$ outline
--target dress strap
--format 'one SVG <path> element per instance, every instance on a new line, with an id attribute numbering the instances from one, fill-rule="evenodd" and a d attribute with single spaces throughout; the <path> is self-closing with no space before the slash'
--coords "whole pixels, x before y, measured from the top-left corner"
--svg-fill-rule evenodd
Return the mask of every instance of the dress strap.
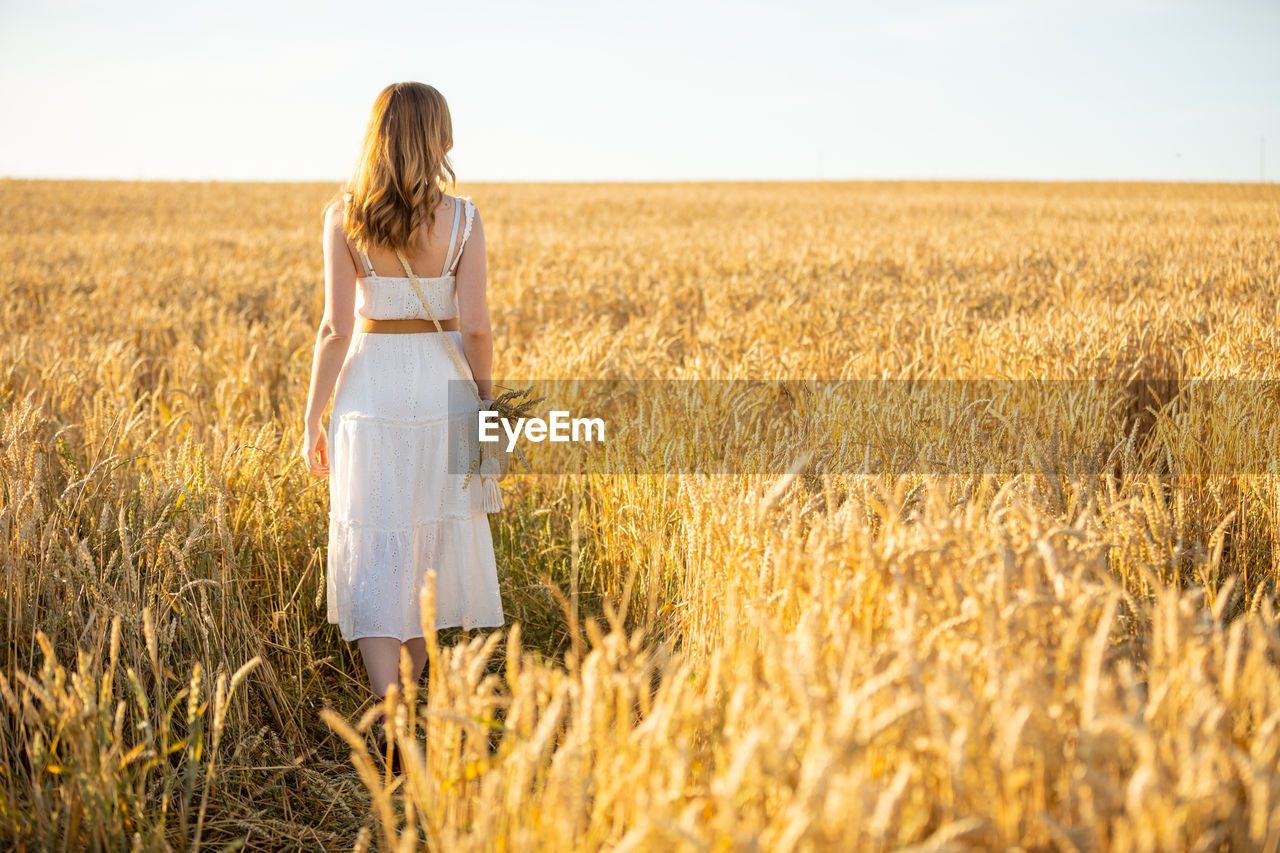
<path id="1" fill-rule="evenodd" d="M 465 245 L 471 231 L 473 219 L 476 207 L 468 198 L 464 197 L 462 200 L 466 210 L 466 219 L 462 237 L 459 245 L 457 254 L 453 259 L 453 267 L 456 267 L 465 248 Z M 453 268 L 449 267 L 449 274 L 452 274 Z"/>
<path id="2" fill-rule="evenodd" d="M 354 258 L 356 258 L 363 269 L 362 277 L 374 276 L 374 271 L 368 255 L 364 252 L 357 249 L 353 241 L 348 236 L 347 244 Z"/>
<path id="3" fill-rule="evenodd" d="M 460 206 L 455 202 L 454 209 L 454 214 L 452 228 L 448 244 L 448 248 L 442 269 L 441 277 L 448 275 L 450 271 L 450 261 L 453 257 L 454 241 L 457 235 L 460 219 Z"/>

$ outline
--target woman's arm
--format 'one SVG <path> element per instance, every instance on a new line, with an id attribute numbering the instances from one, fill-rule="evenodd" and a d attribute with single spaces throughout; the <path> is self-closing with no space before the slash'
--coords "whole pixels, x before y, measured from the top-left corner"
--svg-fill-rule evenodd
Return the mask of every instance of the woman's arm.
<path id="1" fill-rule="evenodd" d="M 333 391 L 347 352 L 354 327 L 356 280 L 355 264 L 346 245 L 346 238 L 342 226 L 343 202 L 337 202 L 326 211 L 323 235 L 325 286 L 325 308 L 317 334 L 305 416 L 305 435 L 303 452 L 310 472 L 323 477 L 328 473 L 327 438 L 321 425 L 321 417 Z"/>
<path id="2" fill-rule="evenodd" d="M 472 230 L 463 251 L 456 275 L 460 317 L 459 326 L 462 337 L 464 353 L 481 397 L 485 399 L 492 399 L 492 331 L 486 296 L 487 282 L 487 263 L 484 233 L 480 215 L 476 210 Z"/>

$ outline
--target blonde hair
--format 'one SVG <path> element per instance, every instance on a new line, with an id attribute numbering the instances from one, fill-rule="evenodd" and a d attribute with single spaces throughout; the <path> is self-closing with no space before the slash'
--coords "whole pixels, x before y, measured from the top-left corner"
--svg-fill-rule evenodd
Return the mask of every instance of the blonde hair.
<path id="1" fill-rule="evenodd" d="M 386 87 L 375 99 L 366 129 L 357 168 L 342 190 L 352 194 L 344 212 L 344 229 L 360 251 L 367 251 L 374 245 L 410 252 L 414 232 L 425 222 L 429 231 L 445 189 L 451 189 L 457 180 L 447 156 L 453 145 L 451 117 L 445 97 L 432 86 L 417 82 L 401 82 Z"/>

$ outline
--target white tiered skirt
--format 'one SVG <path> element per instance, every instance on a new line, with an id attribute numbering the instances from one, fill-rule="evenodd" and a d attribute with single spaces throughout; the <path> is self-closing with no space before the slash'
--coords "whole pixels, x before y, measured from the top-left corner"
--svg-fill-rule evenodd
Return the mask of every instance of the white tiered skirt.
<path id="1" fill-rule="evenodd" d="M 337 625 L 344 641 L 370 636 L 394 637 L 402 641 L 423 636 L 419 596 L 428 569 L 436 570 L 436 627 L 497 627 L 504 624 L 492 539 L 478 473 L 463 487 L 470 445 L 450 440 L 449 379 L 462 378 L 437 333 L 401 334 L 356 332 L 337 382 L 329 428 L 330 496 L 328 553 L 326 576 L 328 621 Z M 465 430 L 466 413 L 455 409 L 455 430 Z M 457 353 L 462 354 L 461 334 L 446 330 Z"/>

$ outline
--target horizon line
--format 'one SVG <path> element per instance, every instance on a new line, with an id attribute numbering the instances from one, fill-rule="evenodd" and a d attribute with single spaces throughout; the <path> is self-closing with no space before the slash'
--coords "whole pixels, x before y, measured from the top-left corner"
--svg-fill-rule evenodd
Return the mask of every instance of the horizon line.
<path id="1" fill-rule="evenodd" d="M 590 185 L 613 184 L 735 184 L 750 183 L 773 184 L 828 183 L 1023 183 L 1027 184 L 1090 183 L 1121 184 L 1127 183 L 1250 186 L 1275 185 L 1276 181 L 1269 179 L 1238 180 L 1216 179 L 1099 177 L 1059 178 L 1016 177 L 855 177 L 733 178 L 719 177 L 715 178 L 647 178 L 489 179 L 457 180 L 453 186 L 499 184 L 579 184 Z M 52 182 L 191 184 L 325 184 L 342 185 L 346 178 L 297 178 L 285 179 L 263 178 L 209 178 L 107 177 L 0 175 L 0 182 Z"/>

